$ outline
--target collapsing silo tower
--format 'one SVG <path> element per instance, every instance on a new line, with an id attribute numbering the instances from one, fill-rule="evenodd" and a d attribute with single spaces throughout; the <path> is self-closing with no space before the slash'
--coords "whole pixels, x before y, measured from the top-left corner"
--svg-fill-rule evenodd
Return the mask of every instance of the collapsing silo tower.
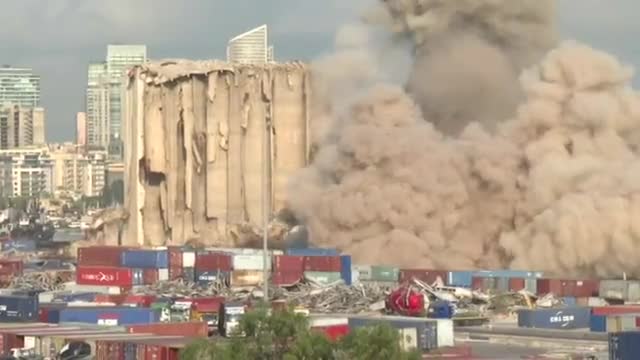
<path id="1" fill-rule="evenodd" d="M 123 244 L 154 245 L 180 245 L 192 240 L 208 245 L 235 245 L 241 229 L 260 229 L 263 218 L 262 190 L 266 187 L 272 215 L 284 208 L 286 187 L 290 175 L 307 165 L 309 150 L 309 118 L 308 103 L 309 75 L 307 67 L 300 63 L 253 65 L 240 65 L 214 61 L 199 62 L 179 60 L 141 65 L 130 70 L 124 103 L 125 179 L 125 207 L 129 214 Z M 262 167 L 265 141 L 268 153 L 266 170 Z"/>

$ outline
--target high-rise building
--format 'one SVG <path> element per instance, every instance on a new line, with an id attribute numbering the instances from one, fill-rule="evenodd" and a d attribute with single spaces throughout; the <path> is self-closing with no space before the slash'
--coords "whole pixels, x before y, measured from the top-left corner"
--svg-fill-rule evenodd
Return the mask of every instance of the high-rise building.
<path id="1" fill-rule="evenodd" d="M 147 60 L 147 50 L 145 45 L 108 45 L 106 62 L 110 85 L 110 138 L 119 141 L 121 140 L 122 97 L 124 90 L 124 81 L 127 70 L 136 65 L 144 64 Z"/>
<path id="2" fill-rule="evenodd" d="M 263 25 L 232 38 L 228 43 L 227 50 L 227 61 L 232 62 L 248 64 L 262 64 L 274 61 L 274 52 L 273 47 L 268 45 L 268 29 L 267 25 Z"/>
<path id="3" fill-rule="evenodd" d="M 0 106 L 0 149 L 11 149 L 34 145 L 41 145 L 45 144 L 44 108 L 35 108 L 21 107 L 17 105 L 9 105 Z"/>
<path id="4" fill-rule="evenodd" d="M 2 179 L 2 183 L 6 182 L 7 171 L 10 170 L 11 174 L 12 191 L 10 196 L 19 197 L 36 197 L 46 193 L 51 193 L 53 181 L 52 170 L 52 163 L 46 147 L 25 147 L 27 148 L 16 149 L 0 150 L 0 166 L 3 170 Z"/>
<path id="5" fill-rule="evenodd" d="M 87 121 L 87 117 L 85 112 L 78 112 L 76 115 L 76 144 L 84 148 L 87 144 L 87 127 L 86 129 Z"/>
<path id="6" fill-rule="evenodd" d="M 88 83 L 86 97 L 86 144 L 92 146 L 107 149 L 109 145 L 110 133 L 110 84 L 107 67 L 107 63 L 95 63 L 89 65 L 88 72 Z"/>
<path id="7" fill-rule="evenodd" d="M 90 196 L 99 196 L 104 189 L 106 177 L 106 166 L 107 152 L 102 150 L 78 151 L 76 144 L 57 144 L 49 146 L 50 156 L 53 169 L 53 189 L 57 192 L 64 192 L 68 194 Z"/>
<path id="8" fill-rule="evenodd" d="M 26 108 L 40 107 L 40 77 L 33 73 L 32 69 L 26 68 L 16 68 L 8 66 L 4 66 L 0 68 L 0 105 L 7 104 L 17 105 Z"/>

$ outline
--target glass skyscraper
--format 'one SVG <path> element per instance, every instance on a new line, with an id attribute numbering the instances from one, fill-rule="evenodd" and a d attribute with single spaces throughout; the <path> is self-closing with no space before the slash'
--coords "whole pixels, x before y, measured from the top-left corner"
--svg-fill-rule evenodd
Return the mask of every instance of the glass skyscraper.
<path id="1" fill-rule="evenodd" d="M 40 76 L 33 73 L 32 69 L 24 68 L 16 68 L 4 66 L 0 68 L 0 105 L 5 104 L 17 105 L 24 108 L 34 108 L 40 106 Z"/>

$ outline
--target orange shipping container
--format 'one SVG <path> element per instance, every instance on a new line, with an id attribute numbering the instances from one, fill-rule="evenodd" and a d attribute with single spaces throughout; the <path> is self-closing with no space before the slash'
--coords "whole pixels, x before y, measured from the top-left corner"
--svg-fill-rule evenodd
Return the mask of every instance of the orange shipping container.
<path id="1" fill-rule="evenodd" d="M 168 336 L 202 337 L 208 337 L 208 326 L 206 322 L 176 322 L 174 323 L 163 323 L 143 324 L 131 325 L 127 327 L 127 332 L 132 333 L 149 333 L 157 335 Z"/>

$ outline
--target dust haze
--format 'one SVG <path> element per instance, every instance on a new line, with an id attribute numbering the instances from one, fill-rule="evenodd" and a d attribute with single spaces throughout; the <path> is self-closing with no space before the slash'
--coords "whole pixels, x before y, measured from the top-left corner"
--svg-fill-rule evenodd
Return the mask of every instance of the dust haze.
<path id="1" fill-rule="evenodd" d="M 357 263 L 388 264 L 409 267 L 456 269 L 493 268 L 536 269 L 563 275 L 617 275 L 624 271 L 640 276 L 640 222 L 633 222 L 640 217 L 640 97 L 629 87 L 633 72 L 611 56 L 575 42 L 556 43 L 554 2 L 550 0 L 387 0 L 365 15 L 363 23 L 342 32 L 335 53 L 317 62 L 314 75 L 314 162 L 293 180 L 289 202 L 297 217 L 309 227 L 312 242 L 319 246 L 334 246 L 352 255 Z M 385 37 L 373 36 L 374 29 L 384 28 Z"/>

